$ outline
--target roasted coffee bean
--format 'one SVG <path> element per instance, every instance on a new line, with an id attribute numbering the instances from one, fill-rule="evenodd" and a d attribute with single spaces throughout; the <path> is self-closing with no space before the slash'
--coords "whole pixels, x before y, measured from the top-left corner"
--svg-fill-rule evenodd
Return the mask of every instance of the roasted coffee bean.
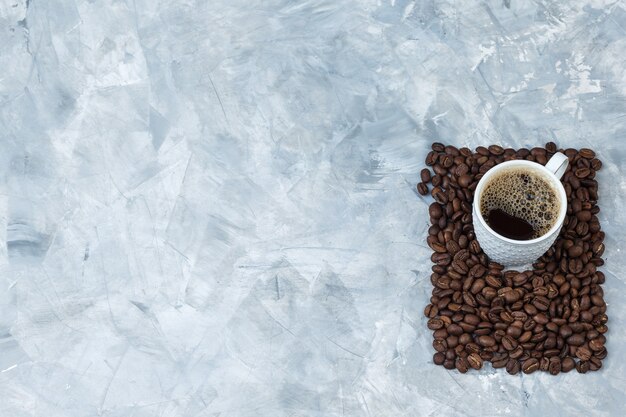
<path id="1" fill-rule="evenodd" d="M 520 370 L 520 365 L 517 359 L 509 359 L 506 366 L 506 369 L 509 374 L 514 375 L 518 374 Z"/>
<path id="2" fill-rule="evenodd" d="M 425 308 L 424 313 L 425 316 L 431 318 L 433 318 L 437 316 L 438 312 L 438 308 L 432 304 L 428 304 Z"/>
<path id="3" fill-rule="evenodd" d="M 512 337 L 508 335 L 502 338 L 501 343 L 504 348 L 508 351 L 511 351 L 518 347 L 518 342 Z"/>
<path id="4" fill-rule="evenodd" d="M 431 180 L 431 172 L 429 169 L 425 168 L 421 170 L 420 175 L 420 176 L 422 183 L 429 183 Z"/>
<path id="5" fill-rule="evenodd" d="M 475 265 L 469 270 L 469 276 L 471 277 L 478 278 L 482 277 L 485 273 L 486 271 L 485 267 L 481 264 L 480 263 Z"/>
<path id="6" fill-rule="evenodd" d="M 589 347 L 593 352 L 597 352 L 602 350 L 604 348 L 604 344 L 601 339 L 602 338 L 596 338 L 588 342 Z"/>
<path id="7" fill-rule="evenodd" d="M 551 375 L 556 375 L 560 373 L 561 369 L 561 362 L 560 358 L 556 357 L 551 357 L 549 360 L 549 366 L 548 368 Z"/>
<path id="8" fill-rule="evenodd" d="M 436 252 L 442 254 L 446 253 L 446 247 L 437 241 L 435 240 L 433 241 L 429 241 L 427 242 L 430 248 Z M 446 257 L 442 257 L 442 261 Z M 435 262 L 434 258 L 430 258 Z"/>
<path id="9" fill-rule="evenodd" d="M 592 354 L 592 352 L 588 349 L 584 347 L 581 346 L 577 348 L 576 353 L 576 357 L 577 357 L 582 360 L 585 361 L 589 360 Z"/>
<path id="10" fill-rule="evenodd" d="M 443 155 L 440 159 L 441 163 L 444 168 L 449 168 L 453 165 L 454 161 L 454 158 L 450 155 Z"/>
<path id="11" fill-rule="evenodd" d="M 432 330 L 436 330 L 441 329 L 444 325 L 443 321 L 441 319 L 437 318 L 430 318 L 432 319 L 428 320 L 428 325 L 427 323 L 428 328 Z"/>
<path id="12" fill-rule="evenodd" d="M 468 188 L 472 182 L 472 176 L 471 174 L 466 173 L 458 177 L 457 183 L 460 187 L 464 188 Z"/>
<path id="13" fill-rule="evenodd" d="M 567 339 L 567 343 L 572 346 L 580 346 L 584 344 L 585 340 L 584 336 L 582 334 L 578 333 L 574 334 L 568 338 Z"/>
<path id="14" fill-rule="evenodd" d="M 435 142 L 431 144 L 431 149 L 436 152 L 439 153 L 444 152 L 445 148 L 445 145 L 441 143 L 437 142 Z"/>
<path id="15" fill-rule="evenodd" d="M 602 166 L 602 162 L 599 159 L 595 158 L 593 159 L 592 159 L 590 164 L 592 169 L 596 171 L 600 170 Z"/>
<path id="16" fill-rule="evenodd" d="M 441 339 L 435 339 L 432 344 L 434 349 L 438 352 L 444 352 L 447 350 L 448 346 L 446 341 Z"/>
<path id="17" fill-rule="evenodd" d="M 462 334 L 463 334 L 463 330 L 459 325 L 452 323 L 454 324 L 450 324 L 447 328 L 448 333 L 452 335 L 458 336 Z"/>
<path id="18" fill-rule="evenodd" d="M 443 211 L 439 203 L 432 203 L 429 207 L 429 213 L 430 217 L 434 219 L 438 219 L 443 215 Z"/>
<path id="19" fill-rule="evenodd" d="M 586 148 L 581 148 L 578 153 L 581 157 L 587 159 L 591 159 L 595 158 L 595 153 L 593 150 Z"/>
<path id="20" fill-rule="evenodd" d="M 460 357 L 456 359 L 455 365 L 457 370 L 461 373 L 466 373 L 470 367 L 467 359 L 462 357 Z"/>
<path id="21" fill-rule="evenodd" d="M 444 353 L 438 352 L 433 355 L 433 363 L 437 365 L 443 365 L 443 364 L 445 360 L 445 355 L 443 354 Z"/>
<path id="22" fill-rule="evenodd" d="M 522 333 L 522 328 L 520 327 L 511 325 L 511 326 L 508 327 L 506 331 L 507 335 L 508 335 L 515 339 L 519 338 L 519 337 Z"/>
<path id="23" fill-rule="evenodd" d="M 568 357 L 563 358 L 561 364 L 561 371 L 564 372 L 568 372 L 575 368 L 576 364 L 576 362 L 571 357 L 567 356 Z"/>
<path id="24" fill-rule="evenodd" d="M 511 358 L 518 359 L 523 356 L 524 352 L 524 348 L 520 345 L 519 345 L 509 353 L 509 357 Z"/>
<path id="25" fill-rule="evenodd" d="M 584 178 L 588 177 L 591 172 L 589 168 L 578 168 L 580 169 L 576 169 L 575 173 L 576 177 L 581 178 L 581 179 Z"/>
<path id="26" fill-rule="evenodd" d="M 530 358 L 526 360 L 525 360 L 522 365 L 522 371 L 526 374 L 530 374 L 534 372 L 539 369 L 539 361 L 535 358 Z"/>
<path id="27" fill-rule="evenodd" d="M 558 148 L 557 149 L 557 145 L 553 142 L 548 142 L 547 144 L 546 142 L 545 148 L 548 152 L 552 153 L 556 153 Z"/>
<path id="28" fill-rule="evenodd" d="M 451 261 L 451 257 L 450 254 L 446 253 L 435 253 L 431 256 L 431 260 L 438 265 L 443 266 L 449 265 Z"/>
<path id="29" fill-rule="evenodd" d="M 485 279 L 486 284 L 492 287 L 496 288 L 500 288 L 502 285 L 502 284 L 501 280 L 497 277 L 493 275 L 488 275 Z"/>
<path id="30" fill-rule="evenodd" d="M 418 183 L 417 188 L 418 193 L 423 196 L 426 196 L 428 193 L 428 186 L 424 183 Z"/>
<path id="31" fill-rule="evenodd" d="M 562 325 L 559 330 L 559 334 L 562 338 L 566 339 L 570 337 L 573 333 L 573 332 L 572 328 L 568 325 Z"/>
<path id="32" fill-rule="evenodd" d="M 490 336 L 484 335 L 477 337 L 477 343 L 482 346 L 485 347 L 491 347 L 496 345 L 496 342 L 494 338 Z"/>
<path id="33" fill-rule="evenodd" d="M 588 361 L 584 361 L 580 360 L 576 365 L 576 369 L 579 373 L 583 373 L 583 374 L 589 371 L 590 366 Z"/>
<path id="34" fill-rule="evenodd" d="M 550 303 L 550 302 L 546 297 L 542 296 L 535 296 L 532 302 L 535 307 L 539 310 L 544 311 L 548 310 Z"/>
<path id="35" fill-rule="evenodd" d="M 592 247 L 592 251 L 595 256 L 599 257 L 603 255 L 605 248 L 604 244 L 600 241 L 594 241 Z"/>
<path id="36" fill-rule="evenodd" d="M 497 358 L 494 356 L 491 360 L 493 368 L 502 368 L 506 367 L 507 363 L 508 363 L 509 359 L 505 354 L 505 356 L 501 356 Z"/>
<path id="37" fill-rule="evenodd" d="M 460 249 L 460 245 L 459 247 L 458 243 L 453 240 L 451 240 L 446 243 L 446 248 L 449 253 L 453 255 L 459 251 Z"/>
<path id="38" fill-rule="evenodd" d="M 467 266 L 466 262 L 457 260 L 452 261 L 452 268 L 457 272 L 460 274 L 465 275 L 469 270 L 468 266 Z"/>
<path id="39" fill-rule="evenodd" d="M 483 364 L 483 360 L 478 353 L 473 352 L 468 355 L 467 360 L 469 364 L 472 368 L 477 370 L 481 369 Z"/>

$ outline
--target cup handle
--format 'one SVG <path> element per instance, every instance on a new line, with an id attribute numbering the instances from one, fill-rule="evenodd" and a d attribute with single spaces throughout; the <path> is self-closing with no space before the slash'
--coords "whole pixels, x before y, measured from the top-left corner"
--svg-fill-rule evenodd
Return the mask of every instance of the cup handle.
<path id="1" fill-rule="evenodd" d="M 545 168 L 551 172 L 559 179 L 562 177 L 568 167 L 569 161 L 568 157 L 562 153 L 558 152 L 553 155 L 545 166 Z"/>

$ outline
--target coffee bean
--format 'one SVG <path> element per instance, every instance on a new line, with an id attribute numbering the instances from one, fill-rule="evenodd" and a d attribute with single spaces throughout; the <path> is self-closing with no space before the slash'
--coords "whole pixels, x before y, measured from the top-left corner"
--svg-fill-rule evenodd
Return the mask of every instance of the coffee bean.
<path id="1" fill-rule="evenodd" d="M 446 145 L 444 151 L 449 155 L 456 156 L 460 155 L 459 149 L 454 146 L 450 145 L 447 146 Z"/>
<path id="2" fill-rule="evenodd" d="M 448 198 L 446 194 L 440 186 L 435 186 L 431 192 L 432 197 L 436 200 L 435 201 L 441 204 L 447 204 L 448 200 Z"/>
<path id="3" fill-rule="evenodd" d="M 584 347 L 581 346 L 577 348 L 576 353 L 576 357 L 577 357 L 582 360 L 585 361 L 589 360 L 592 354 L 592 352 L 588 349 Z"/>
<path id="4" fill-rule="evenodd" d="M 424 310 L 424 314 L 426 317 L 433 318 L 438 314 L 438 308 L 432 304 L 428 304 L 425 308 Z"/>
<path id="5" fill-rule="evenodd" d="M 533 299 L 532 303 L 537 309 L 541 311 L 545 311 L 549 309 L 550 302 L 546 297 L 542 296 L 537 296 Z"/>
<path id="6" fill-rule="evenodd" d="M 494 356 L 491 360 L 492 364 L 492 367 L 496 369 L 506 367 L 507 363 L 508 363 L 509 359 L 507 355 L 500 355 L 500 356 L 496 358 L 495 355 Z"/>
<path id="7" fill-rule="evenodd" d="M 450 324 L 447 328 L 448 333 L 452 335 L 458 336 L 464 333 L 462 328 L 459 325 L 455 324 Z"/>
<path id="8" fill-rule="evenodd" d="M 484 335 L 477 337 L 477 343 L 482 346 L 485 347 L 491 347 L 496 345 L 496 342 L 494 338 L 490 336 Z"/>
<path id="9" fill-rule="evenodd" d="M 506 366 L 506 369 L 509 374 L 514 375 L 518 374 L 520 370 L 520 365 L 517 359 L 509 359 Z"/>
<path id="10" fill-rule="evenodd" d="M 443 254 L 446 252 L 446 247 L 440 243 L 436 241 L 431 241 L 433 242 L 428 242 L 429 247 L 435 251 L 435 252 Z"/>
<path id="11" fill-rule="evenodd" d="M 547 144 L 546 142 L 545 148 L 548 152 L 552 153 L 556 153 L 558 148 L 557 149 L 557 145 L 553 142 L 548 142 Z"/>
<path id="12" fill-rule="evenodd" d="M 576 364 L 576 369 L 578 372 L 583 374 L 589 371 L 590 365 L 589 367 L 589 362 L 585 361 L 579 361 L 577 365 Z"/>
<path id="13" fill-rule="evenodd" d="M 470 367 L 467 359 L 465 358 L 460 357 L 456 359 L 455 365 L 457 370 L 461 373 L 466 373 Z"/>
<path id="14" fill-rule="evenodd" d="M 562 325 L 559 330 L 559 333 L 562 338 L 566 339 L 570 337 L 573 333 L 573 332 L 572 328 L 568 325 Z"/>
<path id="15" fill-rule="evenodd" d="M 567 343 L 572 346 L 580 346 L 584 344 L 585 340 L 583 335 L 579 333 L 577 333 L 567 338 Z"/>
<path id="16" fill-rule="evenodd" d="M 469 174 L 463 174 L 458 178 L 457 182 L 460 187 L 465 188 L 469 187 L 472 181 L 472 176 Z"/>
<path id="17" fill-rule="evenodd" d="M 435 253 L 431 256 L 431 260 L 438 265 L 443 266 L 449 265 L 451 261 L 451 257 L 450 254 L 446 253 Z"/>
<path id="18" fill-rule="evenodd" d="M 450 168 L 453 164 L 453 157 L 449 155 L 442 155 L 444 156 L 440 157 L 441 165 L 445 168 Z"/>
<path id="19" fill-rule="evenodd" d="M 459 274 L 464 275 L 469 271 L 469 269 L 465 261 L 455 260 L 452 263 L 452 267 L 454 271 L 458 272 Z"/>
<path id="20" fill-rule="evenodd" d="M 548 368 L 551 375 L 556 375 L 560 373 L 561 371 L 561 359 L 557 357 L 551 357 L 549 360 L 549 366 Z"/>
<path id="21" fill-rule="evenodd" d="M 578 154 L 583 158 L 587 159 L 591 159 L 595 158 L 595 152 L 592 150 L 587 148 L 583 148 L 579 150 Z"/>
<path id="22" fill-rule="evenodd" d="M 588 177 L 591 172 L 588 168 L 580 168 L 575 171 L 576 178 L 577 177 L 582 179 Z"/>
<path id="23" fill-rule="evenodd" d="M 474 369 L 478 370 L 482 368 L 483 364 L 483 360 L 480 356 L 479 354 L 474 352 L 475 353 L 470 353 L 467 358 L 467 360 L 470 366 Z"/>
<path id="24" fill-rule="evenodd" d="M 499 288 L 503 285 L 502 284 L 501 280 L 497 277 L 492 275 L 488 275 L 485 279 L 485 283 L 490 286 L 495 288 Z"/>
<path id="25" fill-rule="evenodd" d="M 591 212 L 588 210 L 581 210 L 581 211 L 576 213 L 576 219 L 579 221 L 583 221 L 587 222 L 591 220 L 592 216 Z"/>
<path id="26" fill-rule="evenodd" d="M 425 168 L 421 170 L 420 175 L 420 176 L 422 183 L 429 183 L 431 180 L 431 172 L 429 169 Z"/>
<path id="27" fill-rule="evenodd" d="M 443 212 L 441 206 L 437 203 L 431 203 L 429 207 L 429 214 L 431 218 L 438 219 L 443 215 Z"/>
<path id="28" fill-rule="evenodd" d="M 507 335 L 508 336 L 503 337 L 501 341 L 502 345 L 507 351 L 511 351 L 517 348 L 518 344 L 516 340 L 512 337 Z"/>
<path id="29" fill-rule="evenodd" d="M 494 155 L 501 155 L 504 153 L 504 149 L 501 146 L 497 145 L 492 145 L 488 147 L 489 152 Z"/>
<path id="30" fill-rule="evenodd" d="M 451 240 L 446 243 L 446 248 L 449 253 L 453 255 L 455 254 L 461 249 L 458 243 L 453 240 Z"/>
<path id="31" fill-rule="evenodd" d="M 598 257 L 602 256 L 605 248 L 604 245 L 601 241 L 595 241 L 592 246 L 592 250 L 594 255 Z"/>
<path id="32" fill-rule="evenodd" d="M 445 145 L 441 143 L 437 142 L 435 142 L 431 144 L 431 148 L 434 152 L 441 153 L 439 152 L 444 152 L 445 148 Z"/>
<path id="33" fill-rule="evenodd" d="M 535 358 L 530 358 L 526 360 L 525 360 L 522 365 L 522 371 L 526 374 L 530 374 L 534 372 L 539 369 L 539 361 Z"/>
<path id="34" fill-rule="evenodd" d="M 592 169 L 596 171 L 600 170 L 602 167 L 602 163 L 599 159 L 595 158 L 593 160 L 592 158 L 591 165 L 590 163 Z"/>
<path id="35" fill-rule="evenodd" d="M 589 347 L 593 352 L 597 352 L 602 350 L 604 348 L 604 344 L 600 338 L 596 338 L 590 341 L 589 342 Z"/>
<path id="36" fill-rule="evenodd" d="M 570 247 L 568 250 L 568 255 L 573 258 L 582 255 L 582 254 L 584 250 L 582 244 L 578 244 L 580 245 L 575 245 Z"/>
<path id="37" fill-rule="evenodd" d="M 438 352 L 445 352 L 447 349 L 448 348 L 447 343 L 445 340 L 439 339 L 435 339 L 432 344 L 434 349 Z"/>
<path id="38" fill-rule="evenodd" d="M 428 322 L 427 326 L 428 326 L 429 329 L 434 330 L 441 329 L 444 325 L 442 320 L 438 318 L 431 318 Z"/>
<path id="39" fill-rule="evenodd" d="M 576 363 L 570 356 L 563 358 L 561 364 L 561 371 L 566 373 L 570 371 L 575 368 L 576 364 Z"/>

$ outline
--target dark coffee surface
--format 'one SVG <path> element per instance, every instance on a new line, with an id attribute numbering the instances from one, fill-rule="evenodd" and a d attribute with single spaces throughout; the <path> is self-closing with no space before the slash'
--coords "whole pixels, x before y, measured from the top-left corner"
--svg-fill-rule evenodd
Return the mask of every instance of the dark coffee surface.
<path id="1" fill-rule="evenodd" d="M 431 195 L 434 200 L 429 207 L 430 225 L 427 242 L 432 251 L 432 295 L 424 310 L 428 328 L 433 331 L 433 363 L 462 373 L 483 368 L 485 362 L 490 362 L 493 368 L 504 368 L 510 375 L 543 371 L 553 375 L 574 370 L 580 373 L 599 370 L 606 355 L 607 311 L 602 285 L 606 277 L 598 268 L 603 265 L 604 237 L 598 217 L 598 183 L 595 177 L 602 164 L 591 149 L 560 149 L 552 141 L 542 148 L 524 149 L 505 149 L 497 145 L 479 147 L 474 150 L 434 143 L 426 159 L 427 168 L 423 168 L 417 190 L 420 195 Z M 569 157 L 569 166 L 562 179 L 567 198 L 567 212 L 563 227 L 553 246 L 527 271 L 505 271 L 503 266 L 489 260 L 475 237 L 472 220 L 472 204 L 477 183 L 489 169 L 505 161 L 519 159 L 534 161 L 544 165 L 557 150 Z"/>
<path id="2" fill-rule="evenodd" d="M 500 170 L 488 179 L 481 192 L 480 210 L 483 218 L 489 221 L 489 213 L 495 209 L 499 209 L 494 220 L 499 221 L 497 226 L 504 228 L 512 234 L 524 234 L 525 230 L 524 226 L 528 224 L 532 229 L 531 236 L 517 240 L 526 240 L 543 236 L 552 228 L 558 217 L 561 206 L 558 195 L 558 191 L 552 186 L 544 174 L 523 167 L 516 166 Z M 511 216 L 512 225 L 506 225 L 503 213 Z"/>
<path id="3" fill-rule="evenodd" d="M 528 240 L 532 238 L 535 233 L 532 225 L 525 220 L 511 215 L 500 209 L 494 209 L 489 211 L 487 222 L 491 229 L 502 236 L 516 240 Z"/>

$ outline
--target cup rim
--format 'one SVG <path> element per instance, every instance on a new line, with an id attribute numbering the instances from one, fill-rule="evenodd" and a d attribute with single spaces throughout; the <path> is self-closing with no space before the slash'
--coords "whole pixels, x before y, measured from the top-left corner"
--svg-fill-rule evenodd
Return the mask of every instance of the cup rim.
<path id="1" fill-rule="evenodd" d="M 524 160 L 511 160 L 499 164 L 488 170 L 480 180 L 476 188 L 474 195 L 474 205 L 475 211 L 474 215 L 486 230 L 495 237 L 506 242 L 522 246 L 532 245 L 547 239 L 561 228 L 567 212 L 567 198 L 565 190 L 561 181 L 556 175 L 540 164 L 532 161 Z M 481 214 L 480 199 L 480 195 L 486 183 L 486 180 L 499 171 L 513 165 L 522 166 L 537 170 L 548 177 L 555 184 L 561 200 L 561 206 L 557 220 L 551 228 L 546 233 L 539 237 L 529 240 L 519 240 L 508 238 L 497 233 L 489 226 Z"/>

